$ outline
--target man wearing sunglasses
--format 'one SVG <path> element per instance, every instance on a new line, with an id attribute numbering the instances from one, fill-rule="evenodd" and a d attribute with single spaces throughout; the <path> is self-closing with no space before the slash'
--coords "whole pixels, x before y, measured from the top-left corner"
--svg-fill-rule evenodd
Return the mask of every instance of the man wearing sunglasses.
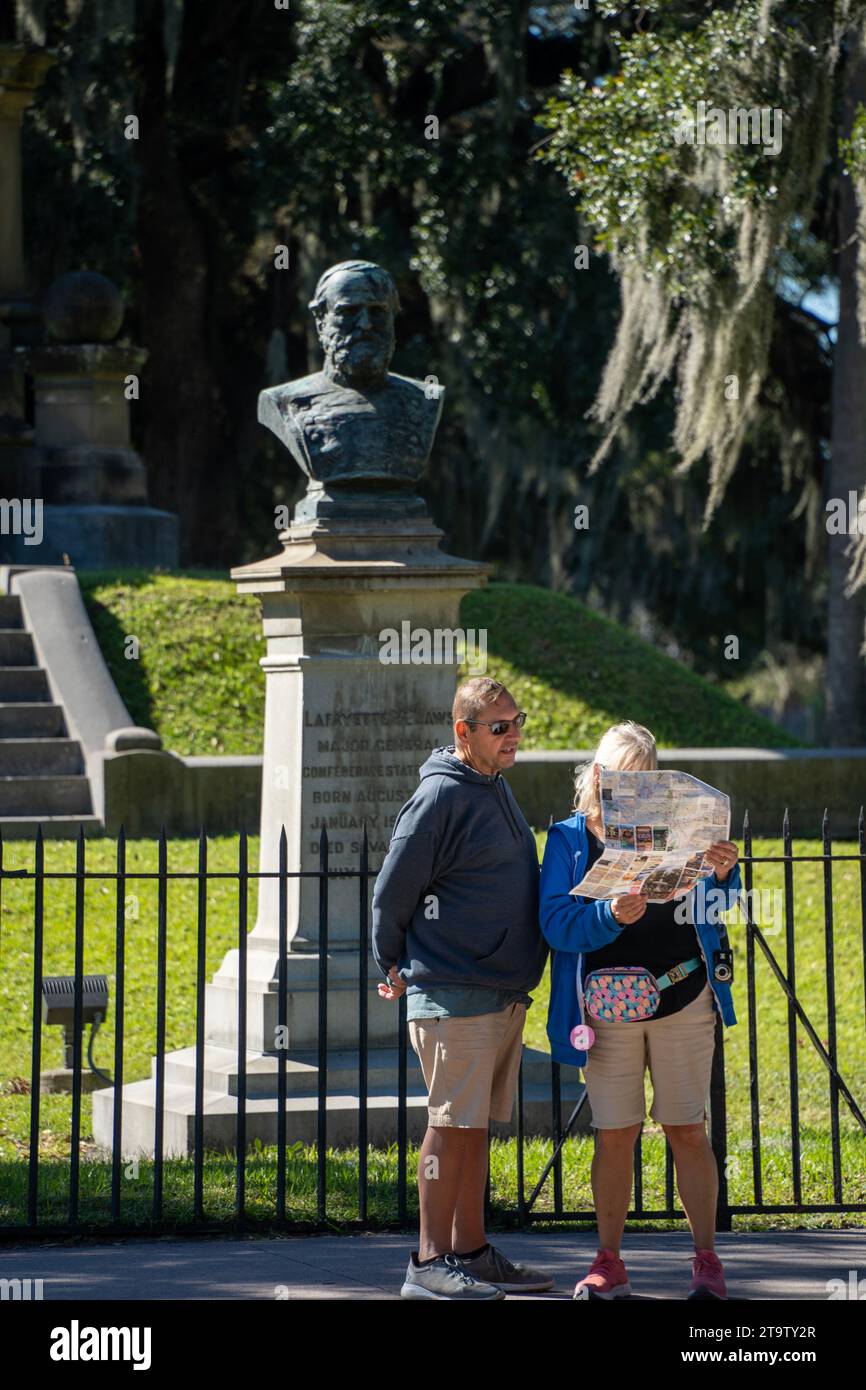
<path id="1" fill-rule="evenodd" d="M 547 948 L 538 925 L 538 861 L 534 838 L 502 774 L 513 766 L 525 718 L 504 686 L 488 677 L 476 677 L 459 686 L 453 706 L 454 745 L 434 750 L 420 770 L 420 787 L 399 812 L 373 898 L 373 952 L 388 982 L 378 986 L 382 998 L 395 1001 L 406 991 L 410 1039 L 421 1065 L 428 1092 L 428 1127 L 420 1150 L 418 1173 L 421 1227 L 418 1251 L 412 1252 L 401 1294 L 408 1299 L 501 1300 L 507 1293 L 550 1289 L 553 1281 L 539 1272 L 513 1262 L 485 1240 L 484 1211 L 489 1121 L 511 1121 L 520 1064 L 525 1013 L 545 965 Z"/>

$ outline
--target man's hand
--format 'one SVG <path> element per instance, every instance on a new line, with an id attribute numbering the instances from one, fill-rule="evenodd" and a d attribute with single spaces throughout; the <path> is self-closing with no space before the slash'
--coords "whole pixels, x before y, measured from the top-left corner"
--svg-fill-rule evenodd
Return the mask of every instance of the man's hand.
<path id="1" fill-rule="evenodd" d="M 644 915 L 647 905 L 647 899 L 641 894 L 619 895 L 612 900 L 611 909 L 615 920 L 621 924 L 631 924 Z"/>
<path id="2" fill-rule="evenodd" d="M 735 843 L 728 841 L 714 842 L 704 854 L 705 862 L 711 865 L 719 882 L 724 882 L 738 861 L 738 850 Z"/>
<path id="3" fill-rule="evenodd" d="M 390 1001 L 398 999 L 406 992 L 407 986 L 398 973 L 395 965 L 389 968 L 389 983 L 382 982 L 378 984 L 378 994 L 384 999 Z"/>

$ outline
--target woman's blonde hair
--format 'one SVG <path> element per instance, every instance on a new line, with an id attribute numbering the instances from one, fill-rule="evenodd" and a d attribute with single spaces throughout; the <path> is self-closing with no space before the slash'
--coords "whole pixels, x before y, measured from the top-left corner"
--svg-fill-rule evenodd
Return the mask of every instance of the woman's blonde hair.
<path id="1" fill-rule="evenodd" d="M 592 758 L 576 770 L 574 804 L 574 809 L 593 817 L 598 814 L 600 804 L 593 777 L 593 764 L 597 763 L 609 770 L 655 770 L 657 766 L 657 750 L 655 737 L 646 727 L 629 720 L 610 727 L 602 737 Z"/>

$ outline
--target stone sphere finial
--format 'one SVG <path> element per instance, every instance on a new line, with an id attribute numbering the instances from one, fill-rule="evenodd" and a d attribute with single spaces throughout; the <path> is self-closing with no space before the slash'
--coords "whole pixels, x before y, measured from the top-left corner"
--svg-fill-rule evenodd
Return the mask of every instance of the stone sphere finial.
<path id="1" fill-rule="evenodd" d="M 117 286 L 105 276 L 96 272 L 78 271 L 63 274 L 48 288 L 43 305 L 43 313 L 49 338 L 55 342 L 71 344 L 96 343 L 109 343 L 118 335 L 126 311 L 123 298 Z"/>

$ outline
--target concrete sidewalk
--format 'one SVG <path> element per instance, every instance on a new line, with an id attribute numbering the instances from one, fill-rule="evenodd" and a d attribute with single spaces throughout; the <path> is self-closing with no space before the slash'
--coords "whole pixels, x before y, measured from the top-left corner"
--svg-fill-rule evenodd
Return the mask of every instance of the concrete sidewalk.
<path id="1" fill-rule="evenodd" d="M 164 1300 L 385 1299 L 398 1298 L 413 1238 L 402 1234 L 365 1234 L 352 1236 L 129 1240 L 103 1244 L 39 1245 L 0 1248 L 0 1279 L 42 1279 L 44 1300 Z M 851 1230 L 720 1235 L 716 1243 L 732 1298 L 758 1300 L 828 1300 L 828 1280 L 839 1279 L 849 1289 L 851 1270 L 866 1280 L 866 1229 Z M 687 1233 L 628 1234 L 622 1247 L 636 1299 L 684 1299 L 688 1289 L 692 1243 Z M 596 1250 L 595 1233 L 533 1232 L 495 1235 L 493 1240 L 509 1256 L 549 1271 L 556 1281 L 551 1293 L 520 1298 L 570 1299 L 575 1281 L 585 1271 Z"/>

